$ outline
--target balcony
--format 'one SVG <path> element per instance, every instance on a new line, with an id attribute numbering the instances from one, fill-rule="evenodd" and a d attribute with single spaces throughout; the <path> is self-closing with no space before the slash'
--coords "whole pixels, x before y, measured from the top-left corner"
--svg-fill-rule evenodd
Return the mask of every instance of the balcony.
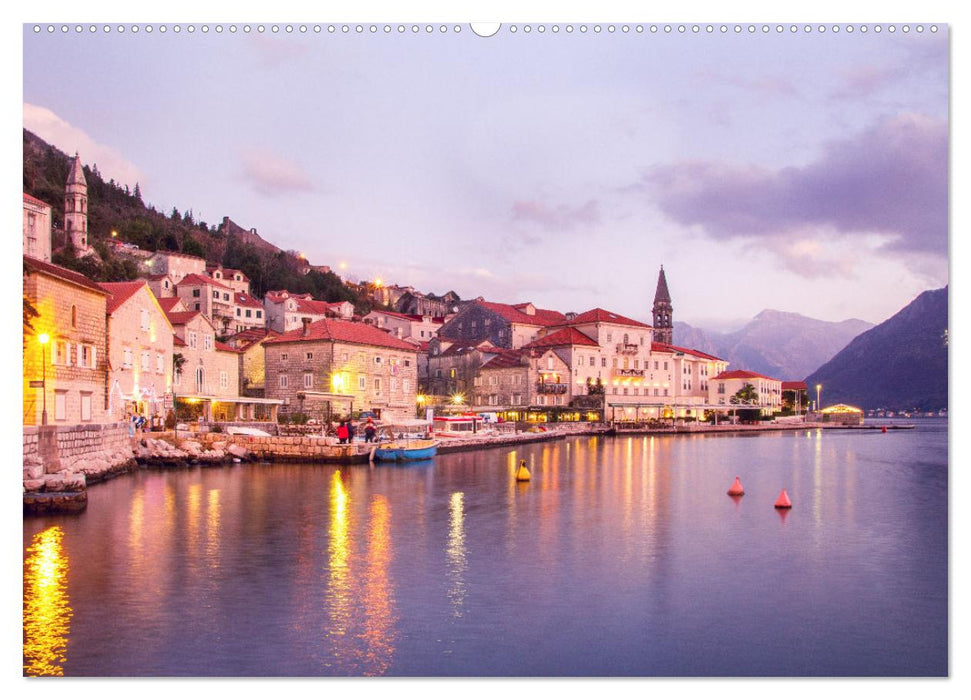
<path id="1" fill-rule="evenodd" d="M 643 377 L 645 374 L 645 370 L 641 369 L 618 369 L 614 371 L 615 376 L 624 377 Z"/>
<path id="2" fill-rule="evenodd" d="M 568 390 L 568 385 L 565 383 L 547 383 L 541 382 L 536 385 L 537 394 L 565 394 Z"/>
<path id="3" fill-rule="evenodd" d="M 635 355 L 640 351 L 640 346 L 636 344 L 624 343 L 619 343 L 616 347 L 616 353 L 622 355 Z"/>

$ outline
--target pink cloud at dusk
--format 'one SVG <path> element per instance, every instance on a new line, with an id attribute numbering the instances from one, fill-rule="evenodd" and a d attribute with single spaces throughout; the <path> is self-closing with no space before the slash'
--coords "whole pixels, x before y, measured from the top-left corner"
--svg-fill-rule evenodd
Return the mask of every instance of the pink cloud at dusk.
<path id="1" fill-rule="evenodd" d="M 697 227 L 713 239 L 762 240 L 764 245 L 786 252 L 781 257 L 792 267 L 807 249 L 783 245 L 786 239 L 800 240 L 812 235 L 869 236 L 879 234 L 884 238 L 878 249 L 891 255 L 916 253 L 943 257 L 947 255 L 948 225 L 948 134 L 946 122 L 910 113 L 881 121 L 854 137 L 827 143 L 818 159 L 804 166 L 778 169 L 701 160 L 656 166 L 643 173 L 642 181 L 663 213 L 680 224 Z"/>
<path id="2" fill-rule="evenodd" d="M 242 176 L 257 192 L 272 197 L 297 192 L 313 191 L 312 182 L 299 164 L 266 150 L 247 150 L 242 156 Z"/>

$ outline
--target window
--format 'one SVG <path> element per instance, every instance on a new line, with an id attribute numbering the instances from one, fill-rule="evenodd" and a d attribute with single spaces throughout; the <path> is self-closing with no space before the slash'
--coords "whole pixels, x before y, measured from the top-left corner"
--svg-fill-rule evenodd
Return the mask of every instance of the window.
<path id="1" fill-rule="evenodd" d="M 236 307 L 235 314 L 238 317 L 242 316 L 241 315 L 241 309 L 238 307 Z"/>
<path id="2" fill-rule="evenodd" d="M 312 360 L 313 358 L 313 352 L 306 352 L 305 359 L 308 360 Z"/>
<path id="3" fill-rule="evenodd" d="M 212 295 L 213 299 L 217 300 L 219 299 L 219 295 L 218 291 L 214 290 L 213 289 Z"/>
<path id="4" fill-rule="evenodd" d="M 86 422 L 91 420 L 92 394 L 89 392 L 82 392 L 80 395 L 80 406 L 81 420 Z"/>
<path id="5" fill-rule="evenodd" d="M 251 318 L 252 316 L 252 312 L 250 309 L 246 309 L 245 313 L 245 317 L 247 318 Z M 239 310 L 238 308 L 237 311 Z"/>
<path id="6" fill-rule="evenodd" d="M 63 365 L 67 363 L 67 344 L 63 341 L 56 341 L 54 345 L 54 351 L 52 359 L 52 364 Z M 130 356 L 129 358 L 129 365 L 130 363 Z"/>
<path id="7" fill-rule="evenodd" d="M 606 357 L 602 357 L 601 360 L 601 366 L 605 368 L 607 367 L 607 359 Z"/>
<path id="8" fill-rule="evenodd" d="M 668 370 L 668 363 L 669 362 L 665 361 L 663 367 L 664 370 Z"/>
<path id="9" fill-rule="evenodd" d="M 382 358 L 379 356 L 375 356 L 374 358 L 374 362 L 376 365 L 380 365 L 382 361 Z"/>
<path id="10" fill-rule="evenodd" d="M 280 358 L 281 362 L 287 362 L 288 360 L 288 353 L 285 352 L 280 354 Z"/>
<path id="11" fill-rule="evenodd" d="M 197 288 L 192 290 L 192 296 L 195 298 L 199 298 L 201 295 L 201 290 Z"/>
<path id="12" fill-rule="evenodd" d="M 282 373 L 279 377 L 279 386 L 282 390 L 288 388 L 288 375 Z"/>
<path id="13" fill-rule="evenodd" d="M 358 376 L 358 386 L 360 390 L 366 390 L 366 376 L 362 374 Z"/>
<path id="14" fill-rule="evenodd" d="M 197 334 L 195 331 L 191 331 L 188 333 L 189 337 L 189 347 L 193 349 L 197 349 Z"/>
<path id="15" fill-rule="evenodd" d="M 72 304 L 71 311 L 71 324 L 72 328 L 77 328 L 78 315 L 77 306 Z"/>
<path id="16" fill-rule="evenodd" d="M 204 393 L 205 383 L 205 373 L 204 368 L 200 367 L 196 369 L 195 384 L 196 382 L 195 391 L 200 394 Z"/>
<path id="17" fill-rule="evenodd" d="M 595 358 L 594 356 L 590 356 L 589 359 L 589 366 L 591 366 L 591 367 L 595 366 Z"/>
<path id="18" fill-rule="evenodd" d="M 629 336 L 626 332 L 624 335 L 623 333 L 623 344 L 627 345 L 628 343 L 629 345 Z"/>
<path id="19" fill-rule="evenodd" d="M 229 301 L 229 297 L 228 293 L 223 293 L 223 301 Z"/>
<path id="20" fill-rule="evenodd" d="M 402 382 L 402 391 L 407 394 L 410 390 L 410 381 L 407 379 L 403 379 Z"/>
<path id="21" fill-rule="evenodd" d="M 547 369 L 548 369 L 552 370 L 554 366 L 554 361 L 552 356 L 547 357 Z"/>
<path id="22" fill-rule="evenodd" d="M 54 413 L 54 419 L 58 421 L 62 421 L 66 420 L 66 414 L 67 392 L 64 390 L 55 390 Z"/>
<path id="23" fill-rule="evenodd" d="M 156 353 L 156 374 L 164 374 L 164 355 L 161 353 Z"/>
<path id="24" fill-rule="evenodd" d="M 256 318 L 258 319 L 262 319 L 262 312 L 261 310 L 257 310 L 256 313 Z"/>
<path id="25" fill-rule="evenodd" d="M 375 378 L 373 383 L 374 391 L 375 395 L 381 395 L 381 389 L 382 383 L 380 377 Z"/>
<path id="26" fill-rule="evenodd" d="M 618 365 L 618 358 L 614 357 L 613 359 L 612 357 L 612 367 L 613 369 L 617 369 Z"/>
<path id="27" fill-rule="evenodd" d="M 313 386 L 313 374 L 310 372 L 304 372 L 303 377 L 303 387 L 306 389 L 311 389 Z"/>
<path id="28" fill-rule="evenodd" d="M 149 330 L 149 313 L 147 309 L 141 309 L 140 314 L 140 324 L 141 330 L 145 331 Z"/>
<path id="29" fill-rule="evenodd" d="M 397 391 L 397 380 L 394 376 L 389 379 L 389 392 L 393 392 Z"/>
<path id="30" fill-rule="evenodd" d="M 206 334 L 203 336 L 204 346 L 204 350 L 208 351 L 212 349 L 212 344 L 213 340 L 212 336 Z"/>
<path id="31" fill-rule="evenodd" d="M 221 389 L 228 389 L 229 383 L 228 372 L 220 370 L 219 383 Z"/>
<path id="32" fill-rule="evenodd" d="M 612 335 L 611 333 L 607 333 L 606 338 L 608 343 L 612 342 Z"/>
<path id="33" fill-rule="evenodd" d="M 199 303 L 195 303 L 194 306 L 194 310 L 196 311 L 200 311 L 200 305 Z"/>
<path id="34" fill-rule="evenodd" d="M 150 371 L 150 353 L 147 351 L 142 351 L 141 356 L 141 369 L 144 373 Z"/>

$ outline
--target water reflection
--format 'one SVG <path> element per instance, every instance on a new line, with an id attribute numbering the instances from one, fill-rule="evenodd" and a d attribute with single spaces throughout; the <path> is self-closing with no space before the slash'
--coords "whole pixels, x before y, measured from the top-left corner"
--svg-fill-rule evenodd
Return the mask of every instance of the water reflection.
<path id="1" fill-rule="evenodd" d="M 350 616 L 350 608 L 352 595 L 350 577 L 349 554 L 348 496 L 340 471 L 335 471 L 331 479 L 330 498 L 330 539 L 328 549 L 328 560 L 329 582 L 326 600 L 330 623 L 328 633 L 339 653 L 344 647 L 343 639 L 347 633 Z"/>
<path id="2" fill-rule="evenodd" d="M 464 577 L 467 567 L 464 525 L 463 492 L 456 492 L 451 495 L 449 505 L 449 524 L 448 543 L 446 551 L 449 586 L 447 594 L 452 607 L 452 614 L 459 619 L 464 613 L 466 586 Z"/>
<path id="3" fill-rule="evenodd" d="M 383 675 L 389 668 L 394 652 L 394 627 L 395 621 L 392 586 L 389 573 L 391 558 L 391 512 L 387 499 L 383 496 L 376 496 L 371 505 L 367 563 L 362 598 L 365 615 L 363 637 L 365 643 L 363 675 Z"/>
<path id="4" fill-rule="evenodd" d="M 72 613 L 67 592 L 68 561 L 62 546 L 63 531 L 56 525 L 35 535 L 25 557 L 24 564 L 23 642 L 24 674 L 28 676 L 62 676 Z"/>

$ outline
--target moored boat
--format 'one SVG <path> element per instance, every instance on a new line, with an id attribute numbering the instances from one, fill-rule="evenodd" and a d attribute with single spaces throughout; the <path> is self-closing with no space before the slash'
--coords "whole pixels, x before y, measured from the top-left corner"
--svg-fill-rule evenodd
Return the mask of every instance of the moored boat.
<path id="1" fill-rule="evenodd" d="M 380 445 L 374 449 L 374 459 L 380 461 L 414 461 L 431 459 L 437 452 L 437 440 L 421 439 L 402 442 L 391 442 Z"/>

